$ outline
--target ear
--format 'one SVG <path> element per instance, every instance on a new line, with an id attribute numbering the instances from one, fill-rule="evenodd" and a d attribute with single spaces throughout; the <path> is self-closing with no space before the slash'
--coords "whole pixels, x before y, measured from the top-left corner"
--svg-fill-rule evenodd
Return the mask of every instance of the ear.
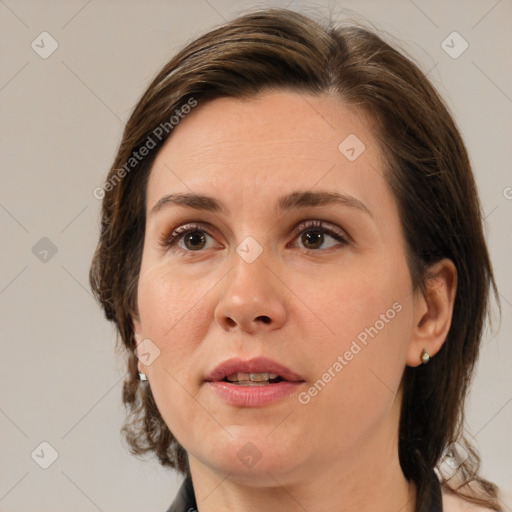
<path id="1" fill-rule="evenodd" d="M 421 358 L 422 350 L 426 350 L 432 358 L 439 351 L 446 339 L 451 323 L 457 285 L 457 271 L 452 261 L 446 258 L 431 266 L 428 272 L 425 292 L 419 290 L 414 301 L 414 321 L 412 337 L 407 356 L 407 366 L 417 367 L 422 363 Z"/>

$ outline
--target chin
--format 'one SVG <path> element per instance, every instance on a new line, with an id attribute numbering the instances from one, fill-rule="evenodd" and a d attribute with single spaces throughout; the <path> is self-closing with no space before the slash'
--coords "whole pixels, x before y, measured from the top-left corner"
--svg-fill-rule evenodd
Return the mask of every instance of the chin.
<path id="1" fill-rule="evenodd" d="M 202 456 L 198 457 L 202 463 L 223 477 L 229 474 L 229 479 L 238 483 L 264 487 L 274 486 L 278 483 L 283 483 L 289 475 L 297 473 L 304 461 L 299 460 L 297 456 L 300 451 L 293 449 L 276 436 L 276 442 L 271 442 L 268 438 L 268 429 L 264 434 L 240 435 L 240 433 L 223 444 L 219 443 L 214 451 L 210 449 L 206 453 L 206 457 Z"/>

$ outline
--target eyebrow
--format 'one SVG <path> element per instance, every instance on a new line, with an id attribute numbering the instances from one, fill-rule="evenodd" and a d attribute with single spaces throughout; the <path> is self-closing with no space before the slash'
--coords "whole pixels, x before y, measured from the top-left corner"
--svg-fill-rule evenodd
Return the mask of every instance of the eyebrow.
<path id="1" fill-rule="evenodd" d="M 301 208 L 339 204 L 355 209 L 367 214 L 372 218 L 372 215 L 368 208 L 358 199 L 350 195 L 334 192 L 318 191 L 320 192 L 302 191 L 296 191 L 279 198 L 274 209 L 276 213 Z M 153 215 L 165 208 L 169 206 L 174 205 L 191 208 L 196 210 L 207 211 L 226 214 L 228 211 L 221 201 L 209 196 L 190 193 L 176 193 L 167 195 L 159 199 L 150 211 L 150 215 Z"/>

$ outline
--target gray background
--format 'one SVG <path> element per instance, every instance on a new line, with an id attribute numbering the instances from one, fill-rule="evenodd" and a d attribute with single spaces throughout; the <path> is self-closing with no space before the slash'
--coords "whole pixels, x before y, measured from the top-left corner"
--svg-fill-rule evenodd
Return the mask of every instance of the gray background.
<path id="1" fill-rule="evenodd" d="M 488 241 L 502 300 L 503 315 L 500 330 L 487 330 L 468 406 L 468 430 L 475 438 L 483 459 L 482 473 L 510 493 L 512 489 L 512 346 L 510 342 L 512 297 L 510 270 L 512 191 L 511 161 L 512 77 L 510 62 L 512 7 L 511 0 L 435 1 L 245 2 L 231 0 L 127 1 L 85 0 L 63 1 L 0 0 L 0 52 L 1 164 L 0 221 L 2 232 L 0 294 L 2 343 L 0 417 L 0 510 L 5 511 L 163 511 L 170 505 L 180 480 L 153 460 L 143 462 L 129 455 L 118 434 L 124 414 L 121 402 L 121 383 L 124 363 L 115 351 L 115 334 L 92 299 L 88 284 L 88 269 L 97 238 L 100 202 L 92 196 L 94 188 L 101 185 L 115 154 L 125 120 L 149 81 L 180 46 L 248 7 L 285 6 L 311 14 L 344 17 L 343 9 L 352 9 L 351 17 L 365 18 L 402 41 L 402 47 L 417 60 L 448 101 L 470 150 L 487 222 Z M 470 46 L 458 58 L 448 55 L 441 43 L 456 30 Z M 44 52 L 51 48 L 48 36 L 37 37 L 45 30 L 58 42 L 58 49 L 45 60 L 31 48 L 32 40 Z M 45 440 L 59 455 L 47 470 L 38 465 L 51 462 L 51 449 L 39 444 Z M 454 53 L 463 48 L 461 39 L 448 40 Z"/>

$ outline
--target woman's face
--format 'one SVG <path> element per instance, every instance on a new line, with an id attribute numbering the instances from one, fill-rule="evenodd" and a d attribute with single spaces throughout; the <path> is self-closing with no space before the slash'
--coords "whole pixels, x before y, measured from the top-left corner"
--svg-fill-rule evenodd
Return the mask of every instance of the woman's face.
<path id="1" fill-rule="evenodd" d="M 138 343 L 145 339 L 139 368 L 145 372 L 160 411 L 167 425 L 189 454 L 191 468 L 207 468 L 255 484 L 278 474 L 282 483 L 335 463 L 354 470 L 367 467 L 370 460 L 391 460 L 396 451 L 400 402 L 399 386 L 405 366 L 413 363 L 411 343 L 420 301 L 412 289 L 397 206 L 384 178 L 384 163 L 369 118 L 349 108 L 336 96 L 316 96 L 287 92 L 267 92 L 249 100 L 221 98 L 198 106 L 176 126 L 155 160 L 147 187 L 147 222 L 138 290 L 139 317 L 135 321 Z"/>

